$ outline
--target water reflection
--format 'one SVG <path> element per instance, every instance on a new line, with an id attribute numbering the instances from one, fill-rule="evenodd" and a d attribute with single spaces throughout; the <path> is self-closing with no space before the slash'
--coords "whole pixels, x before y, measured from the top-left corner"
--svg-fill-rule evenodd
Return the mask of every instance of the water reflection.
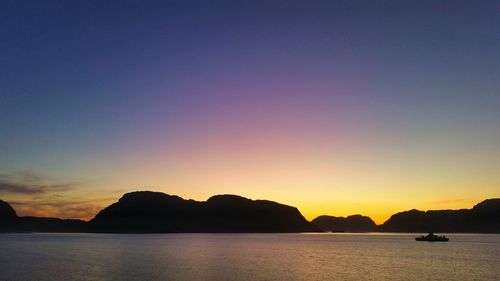
<path id="1" fill-rule="evenodd" d="M 387 235 L 383 234 L 322 234 L 318 235 L 304 234 L 162 234 L 140 235 L 88 234 L 0 234 L 0 280 L 18 281 L 110 280 L 306 280 L 499 280 L 500 235 L 447 235 L 453 237 L 449 243 L 434 244 L 414 242 L 414 234 Z"/>

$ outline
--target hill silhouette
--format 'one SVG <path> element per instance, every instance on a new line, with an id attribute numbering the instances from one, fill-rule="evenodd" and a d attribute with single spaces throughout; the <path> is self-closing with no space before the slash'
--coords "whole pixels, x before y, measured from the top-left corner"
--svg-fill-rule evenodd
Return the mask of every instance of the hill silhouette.
<path id="1" fill-rule="evenodd" d="M 11 231 L 13 231 L 18 218 L 15 210 L 6 202 L 2 200 L 0 200 L 0 232 Z"/>
<path id="2" fill-rule="evenodd" d="M 216 195 L 205 201 L 186 200 L 180 197 L 157 192 L 139 191 L 125 194 L 118 201 L 103 209 L 89 222 L 80 220 L 36 217 L 18 217 L 16 212 L 7 202 L 0 200 L 0 232 L 91 232 L 114 233 L 148 233 L 189 232 L 220 233 L 295 232 L 342 231 L 357 232 L 371 231 L 386 232 L 445 232 L 468 233 L 500 233 L 500 199 L 488 199 L 476 205 L 471 209 L 451 210 L 433 210 L 427 211 L 411 210 L 395 214 L 382 225 L 376 226 L 369 217 L 358 215 L 346 217 L 319 216 L 310 223 L 304 218 L 297 208 L 265 200 L 252 200 L 236 195 Z"/>
<path id="3" fill-rule="evenodd" d="M 370 218 L 366 216 L 358 215 L 354 215 L 346 217 L 340 217 L 322 215 L 312 220 L 312 223 L 324 231 L 335 232 L 368 232 L 376 230 L 376 225 L 374 221 Z"/>
<path id="4" fill-rule="evenodd" d="M 315 226 L 307 221 L 296 208 L 270 201 L 260 200 L 252 200 L 234 195 L 219 195 L 211 197 L 205 203 L 192 200 L 185 200 L 179 197 L 158 192 L 140 191 L 125 194 L 119 201 L 102 210 L 89 222 L 91 231 L 100 232 L 303 232 L 320 231 Z"/>
<path id="5" fill-rule="evenodd" d="M 73 219 L 65 220 L 67 219 L 37 217 L 18 217 L 14 209 L 7 202 L 0 200 L 0 232 L 85 232 L 87 224 L 85 221 Z"/>
<path id="6" fill-rule="evenodd" d="M 440 210 L 420 211 L 415 209 L 398 213 L 392 216 L 385 223 L 378 227 L 378 231 L 391 232 L 447 232 L 470 233 L 500 233 L 500 199 L 488 199 L 476 205 L 471 209 L 451 210 Z"/>
<path id="7" fill-rule="evenodd" d="M 15 210 L 6 202 L 2 200 L 0 200 L 0 220 L 12 220 L 17 218 L 17 215 Z"/>

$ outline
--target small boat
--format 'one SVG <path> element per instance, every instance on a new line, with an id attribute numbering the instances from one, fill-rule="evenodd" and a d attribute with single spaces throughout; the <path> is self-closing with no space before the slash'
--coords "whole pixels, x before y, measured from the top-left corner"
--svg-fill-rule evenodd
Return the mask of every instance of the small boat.
<path id="1" fill-rule="evenodd" d="M 428 235 L 424 236 L 416 237 L 415 240 L 418 241 L 436 242 L 446 242 L 450 239 L 444 236 L 439 236 L 432 234 L 434 233 L 429 233 Z"/>

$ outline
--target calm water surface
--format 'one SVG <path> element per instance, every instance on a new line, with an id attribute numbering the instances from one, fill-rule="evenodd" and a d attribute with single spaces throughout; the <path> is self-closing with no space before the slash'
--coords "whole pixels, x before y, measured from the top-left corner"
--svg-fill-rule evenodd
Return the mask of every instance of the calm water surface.
<path id="1" fill-rule="evenodd" d="M 414 242 L 415 234 L 167 234 L 135 235 L 95 234 L 0 234 L 0 281 L 18 281 L 126 280 L 212 280 L 216 281 L 229 280 L 385 280 L 500 280 L 500 235 L 449 234 L 451 241 L 447 243 Z"/>

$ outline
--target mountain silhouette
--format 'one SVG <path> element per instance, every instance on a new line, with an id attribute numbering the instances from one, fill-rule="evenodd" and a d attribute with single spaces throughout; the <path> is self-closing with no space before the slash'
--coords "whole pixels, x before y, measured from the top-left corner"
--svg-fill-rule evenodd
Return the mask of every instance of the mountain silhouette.
<path id="1" fill-rule="evenodd" d="M 56 218 L 30 217 L 18 217 L 15 211 L 7 202 L 0 200 L 0 232 L 84 232 L 87 230 L 85 221 L 73 219 L 68 220 Z"/>
<path id="2" fill-rule="evenodd" d="M 16 212 L 8 203 L 2 200 L 0 200 L 0 232 L 13 231 L 15 230 L 16 224 L 16 223 L 18 219 Z"/>
<path id="3" fill-rule="evenodd" d="M 468 233 L 500 233 L 500 199 L 488 199 L 476 205 L 472 209 L 420 211 L 416 209 L 395 214 L 383 224 L 378 226 L 368 217 L 357 215 L 346 217 L 319 216 L 310 223 L 301 214 L 297 208 L 265 200 L 252 200 L 236 195 L 216 195 L 205 201 L 186 200 L 180 197 L 157 192 L 139 191 L 125 194 L 118 201 L 103 209 L 89 222 L 81 220 L 37 217 L 18 217 L 16 212 L 7 202 L 0 200 L 0 232 L 91 232 L 114 233 L 186 233 L 193 232 L 210 233 L 307 232 L 336 231 L 363 232 L 367 231 L 390 232 L 445 232 Z"/>
<path id="4" fill-rule="evenodd" d="M 376 230 L 376 225 L 374 221 L 370 218 L 366 216 L 358 215 L 354 215 L 346 217 L 341 217 L 329 216 L 324 215 L 316 218 L 311 222 L 324 231 L 335 232 L 368 232 Z"/>
<path id="5" fill-rule="evenodd" d="M 270 201 L 260 200 L 252 200 L 234 195 L 217 195 L 210 198 L 205 202 L 200 202 L 192 200 L 186 200 L 179 197 L 158 192 L 140 191 L 125 194 L 119 201 L 102 210 L 89 222 L 91 231 L 100 232 L 228 232 L 303 232 L 320 231 L 317 227 L 307 221 L 296 208 Z"/>
<path id="6" fill-rule="evenodd" d="M 16 211 L 6 202 L 2 200 L 0 200 L 0 221 L 16 219 L 17 217 Z"/>
<path id="7" fill-rule="evenodd" d="M 488 199 L 476 205 L 472 209 L 450 210 L 439 210 L 421 211 L 413 209 L 409 211 L 401 212 L 391 216 L 384 224 L 378 227 L 378 231 L 391 232 L 447 232 L 470 233 L 500 233 L 500 199 Z"/>

